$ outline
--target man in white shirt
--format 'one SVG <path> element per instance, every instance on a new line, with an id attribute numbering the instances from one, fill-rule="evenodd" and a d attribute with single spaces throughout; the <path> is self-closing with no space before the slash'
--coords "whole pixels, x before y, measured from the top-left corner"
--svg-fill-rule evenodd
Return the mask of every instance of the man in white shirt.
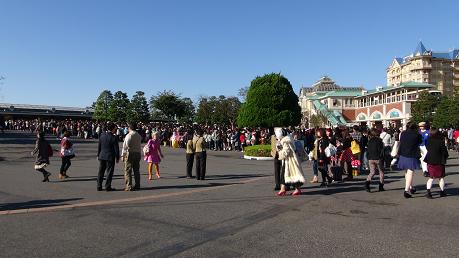
<path id="1" fill-rule="evenodd" d="M 132 191 L 140 189 L 140 172 L 139 172 L 141 156 L 141 136 L 137 133 L 133 124 L 130 124 L 128 128 L 129 133 L 126 136 L 123 143 L 122 152 L 122 158 L 125 163 L 125 191 Z M 133 188 L 132 181 L 132 171 L 134 174 L 135 184 Z"/>

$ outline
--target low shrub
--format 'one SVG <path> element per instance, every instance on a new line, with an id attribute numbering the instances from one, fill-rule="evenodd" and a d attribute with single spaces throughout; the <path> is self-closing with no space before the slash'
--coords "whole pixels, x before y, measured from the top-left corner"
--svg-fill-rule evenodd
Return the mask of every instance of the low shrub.
<path id="1" fill-rule="evenodd" d="M 249 146 L 244 148 L 244 155 L 248 156 L 257 157 L 271 157 L 271 145 L 256 145 L 252 146 Z"/>

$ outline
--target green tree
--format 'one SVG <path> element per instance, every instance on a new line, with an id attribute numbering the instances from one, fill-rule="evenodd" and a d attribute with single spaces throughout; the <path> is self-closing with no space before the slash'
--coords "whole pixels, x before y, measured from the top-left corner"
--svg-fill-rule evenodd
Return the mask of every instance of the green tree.
<path id="1" fill-rule="evenodd" d="M 301 120 L 301 110 L 298 101 L 298 97 L 294 92 L 290 82 L 285 77 L 280 74 L 272 73 L 257 78 L 252 81 L 247 94 L 246 102 L 242 105 L 237 122 L 239 126 L 244 127 L 244 126 L 253 127 L 295 126 L 299 124 Z"/>
<path id="2" fill-rule="evenodd" d="M 131 100 L 129 111 L 127 114 L 127 121 L 130 123 L 148 122 L 150 118 L 150 116 L 148 104 L 144 92 L 140 91 L 137 91 L 133 96 Z"/>
<path id="3" fill-rule="evenodd" d="M 216 96 L 206 97 L 201 97 L 198 103 L 198 106 L 196 114 L 196 121 L 199 123 L 208 124 L 212 124 L 229 125 L 233 126 L 236 122 L 241 103 L 237 97 L 226 97 L 221 95 L 217 97 Z"/>
<path id="4" fill-rule="evenodd" d="M 227 124 L 231 125 L 233 128 L 236 124 L 239 112 L 242 104 L 241 104 L 240 100 L 236 97 L 228 97 L 223 100 L 220 104 L 222 106 L 221 111 L 225 113 L 224 119 L 224 123 Z"/>
<path id="5" fill-rule="evenodd" d="M 127 114 L 129 113 L 130 105 L 130 101 L 126 93 L 125 93 L 121 91 L 117 91 L 114 95 L 113 99 L 110 104 L 108 110 L 108 116 L 110 121 L 119 122 L 126 122 L 127 120 Z"/>
<path id="6" fill-rule="evenodd" d="M 194 108 L 192 100 L 189 98 L 181 98 L 181 96 L 172 91 L 161 91 L 156 96 L 152 96 L 150 100 L 150 104 L 152 111 L 152 116 L 161 119 L 174 120 L 176 119 L 180 121 L 189 122 L 193 119 L 194 113 Z"/>
<path id="7" fill-rule="evenodd" d="M 440 98 L 433 115 L 433 120 L 432 125 L 438 128 L 448 128 L 452 126 L 456 128 L 459 124 L 459 98 L 457 94 L 449 96 L 444 96 Z"/>
<path id="8" fill-rule="evenodd" d="M 459 91 L 455 91 L 455 93 L 451 96 L 450 101 L 450 110 L 449 114 L 450 118 L 450 126 L 452 126 L 455 128 L 459 128 Z"/>
<path id="9" fill-rule="evenodd" d="M 180 123 L 181 122 L 189 123 L 193 122 L 195 115 L 195 108 L 193 104 L 193 101 L 189 98 L 182 98 L 180 104 L 183 111 L 180 117 L 178 118 Z"/>
<path id="10" fill-rule="evenodd" d="M 309 122 L 311 127 L 315 128 L 323 126 L 322 125 L 322 120 L 319 115 L 317 115 L 313 114 L 315 115 L 311 115 Z"/>
<path id="11" fill-rule="evenodd" d="M 434 113 L 438 104 L 440 101 L 441 97 L 437 96 L 435 96 L 426 91 L 424 91 L 419 94 L 419 97 L 417 101 L 412 104 L 411 113 L 411 120 L 416 123 L 423 122 L 428 122 L 432 123 L 433 119 Z"/>
<path id="12" fill-rule="evenodd" d="M 109 110 L 108 110 L 110 105 L 113 100 L 113 96 L 110 90 L 103 90 L 95 102 L 93 103 L 92 108 L 94 109 L 93 118 L 93 119 L 103 121 L 107 121 L 110 119 L 109 114 Z"/>
<path id="13" fill-rule="evenodd" d="M 197 108 L 196 115 L 195 119 L 198 123 L 207 125 L 212 123 L 213 121 L 212 119 L 213 113 L 215 109 L 215 101 L 212 101 L 210 98 L 206 97 L 200 97 Z"/>

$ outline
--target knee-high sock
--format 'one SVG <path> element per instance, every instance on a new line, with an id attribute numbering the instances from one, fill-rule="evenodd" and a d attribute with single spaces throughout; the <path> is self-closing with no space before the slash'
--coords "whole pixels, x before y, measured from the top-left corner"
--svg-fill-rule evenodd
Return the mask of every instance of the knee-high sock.
<path id="1" fill-rule="evenodd" d="M 433 179 L 431 178 L 430 177 L 427 181 L 427 182 L 426 186 L 429 191 L 432 187 Z"/>
<path id="2" fill-rule="evenodd" d="M 439 180 L 439 184 L 441 191 L 444 191 L 445 186 L 445 182 L 444 178 L 442 178 Z"/>
<path id="3" fill-rule="evenodd" d="M 409 191 L 411 187 L 413 179 L 413 171 L 408 169 L 405 175 L 406 182 L 405 187 L 405 191 Z"/>

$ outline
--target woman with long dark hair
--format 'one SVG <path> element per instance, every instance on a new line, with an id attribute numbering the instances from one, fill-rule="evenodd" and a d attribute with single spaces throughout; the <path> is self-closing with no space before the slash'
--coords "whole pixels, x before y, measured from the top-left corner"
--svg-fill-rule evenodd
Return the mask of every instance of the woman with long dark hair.
<path id="1" fill-rule="evenodd" d="M 371 181 L 377 170 L 379 171 L 379 191 L 384 191 L 384 170 L 382 165 L 384 156 L 384 144 L 377 129 L 373 128 L 370 132 L 370 138 L 368 142 L 368 155 L 370 174 L 369 174 L 365 183 L 365 191 L 370 192 Z"/>
<path id="2" fill-rule="evenodd" d="M 325 149 L 329 146 L 330 142 L 326 134 L 325 129 L 321 129 L 317 130 L 316 135 L 317 138 L 314 150 L 315 153 L 314 153 L 317 158 L 317 164 L 318 170 L 321 174 L 322 180 L 321 187 L 331 184 L 332 180 L 333 180 L 328 174 L 328 165 L 330 161 L 330 158 L 326 156 L 325 151 Z"/>
<path id="3" fill-rule="evenodd" d="M 66 174 L 71 165 L 71 159 L 75 157 L 73 146 L 73 144 L 70 140 L 70 131 L 65 131 L 63 135 L 64 136 L 62 140 L 61 141 L 61 148 L 60 153 L 62 162 L 61 165 L 59 177 L 61 180 L 70 177 Z"/>
<path id="4" fill-rule="evenodd" d="M 435 178 L 439 180 L 439 186 L 441 190 L 440 194 L 441 198 L 446 196 L 445 189 L 445 179 L 444 181 L 445 173 L 445 166 L 449 155 L 447 148 L 445 144 L 444 137 L 437 128 L 431 128 L 429 137 L 426 141 L 426 145 L 427 153 L 424 162 L 426 162 L 429 175 L 429 179 L 427 181 L 427 191 L 426 198 L 433 199 L 431 192 L 432 184 Z"/>
<path id="5" fill-rule="evenodd" d="M 411 198 L 416 191 L 416 190 L 413 186 L 413 177 L 414 171 L 420 169 L 420 162 L 419 158 L 421 157 L 419 146 L 422 142 L 422 138 L 418 131 L 417 125 L 412 122 L 408 122 L 406 127 L 407 129 L 401 133 L 400 138 L 400 146 L 398 151 L 399 157 L 398 168 L 402 170 L 406 170 L 405 177 L 405 185 L 404 198 Z"/>

